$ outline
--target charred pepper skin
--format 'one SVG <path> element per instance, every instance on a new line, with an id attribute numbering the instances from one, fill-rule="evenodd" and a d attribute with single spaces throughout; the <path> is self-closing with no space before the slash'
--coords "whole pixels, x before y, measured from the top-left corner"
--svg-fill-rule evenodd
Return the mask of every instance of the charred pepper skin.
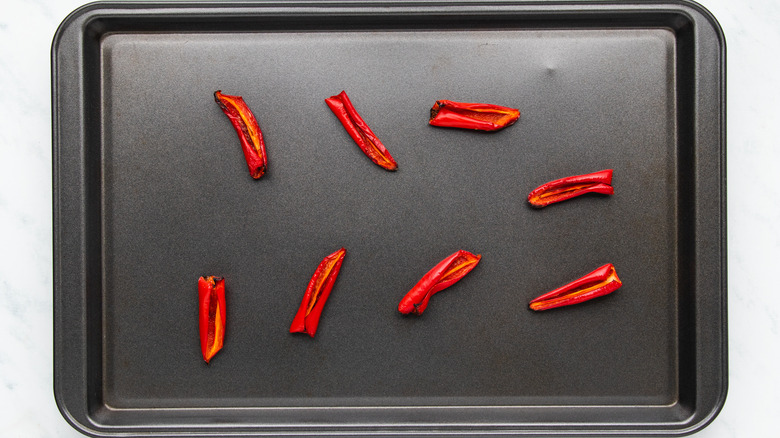
<path id="1" fill-rule="evenodd" d="M 538 187 L 529 193 L 528 197 L 528 201 L 534 208 L 541 208 L 551 204 L 563 201 L 589 193 L 597 193 L 606 195 L 610 195 L 614 194 L 614 189 L 611 185 L 613 172 L 612 168 L 588 174 L 572 176 L 563 178 L 546 183 Z"/>
<path id="2" fill-rule="evenodd" d="M 539 311 L 576 304 L 609 294 L 613 292 L 622 286 L 622 282 L 618 277 L 615 268 L 609 263 L 576 280 L 540 296 L 528 303 L 531 310 Z"/>
<path id="3" fill-rule="evenodd" d="M 305 333 L 312 337 L 314 337 L 318 328 L 320 318 L 325 304 L 331 292 L 340 270 L 346 252 L 346 248 L 342 248 L 324 258 L 315 271 L 304 294 L 302 301 L 289 329 L 290 333 Z"/>
<path id="4" fill-rule="evenodd" d="M 476 255 L 464 250 L 459 250 L 440 262 L 421 278 L 418 282 L 401 300 L 398 307 L 399 313 L 421 315 L 427 307 L 431 296 L 457 282 L 474 269 L 481 259 L 481 255 Z"/>
<path id="5" fill-rule="evenodd" d="M 447 100 L 437 100 L 430 112 L 429 124 L 433 126 L 488 131 L 498 131 L 513 124 L 521 117 L 518 109 L 489 104 L 458 102 Z"/>
<path id="6" fill-rule="evenodd" d="M 261 131 L 254 115 L 241 96 L 233 96 L 224 94 L 219 90 L 214 93 L 215 100 L 228 118 L 236 131 L 238 135 L 246 162 L 251 176 L 255 179 L 259 179 L 266 173 L 267 167 L 267 158 L 265 145 Z"/>
<path id="7" fill-rule="evenodd" d="M 200 277 L 198 283 L 199 307 L 199 324 L 200 340 L 203 359 L 207 363 L 222 349 L 224 340 L 226 316 L 225 287 L 225 282 L 224 278 L 210 276 L 205 277 Z"/>
<path id="8" fill-rule="evenodd" d="M 337 117 L 350 136 L 365 154 L 377 165 L 389 171 L 394 171 L 398 169 L 398 165 L 389 152 L 378 138 L 358 113 L 351 102 L 345 91 L 325 99 L 325 102 Z"/>

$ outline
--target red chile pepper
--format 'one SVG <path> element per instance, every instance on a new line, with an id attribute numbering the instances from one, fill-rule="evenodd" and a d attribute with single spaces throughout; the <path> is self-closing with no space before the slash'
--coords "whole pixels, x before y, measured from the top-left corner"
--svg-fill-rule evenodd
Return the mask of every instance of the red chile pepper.
<path id="1" fill-rule="evenodd" d="M 538 297 L 530 302 L 529 306 L 532 310 L 539 311 L 564 306 L 575 304 L 612 293 L 623 285 L 618 277 L 613 264 L 607 264 L 574 281 Z"/>
<path id="2" fill-rule="evenodd" d="M 201 347 L 203 359 L 208 363 L 211 359 L 223 346 L 226 316 L 225 293 L 225 283 L 223 278 L 211 276 L 206 277 L 200 277 L 198 284 L 199 306 L 199 326 Z"/>
<path id="3" fill-rule="evenodd" d="M 357 112 L 344 90 L 339 94 L 325 99 L 326 103 L 334 113 L 342 124 L 350 136 L 367 156 L 376 164 L 385 169 L 390 171 L 394 171 L 399 167 L 390 154 L 373 132 Z"/>
<path id="4" fill-rule="evenodd" d="M 290 333 L 307 333 L 310 337 L 314 337 L 318 327 L 320 317 L 326 302 L 330 294 L 337 277 L 346 252 L 344 248 L 341 249 L 324 258 L 315 271 L 304 294 L 303 299 L 298 311 L 295 316 L 290 327 Z"/>
<path id="5" fill-rule="evenodd" d="M 479 103 L 465 103 L 439 99 L 431 109 L 429 124 L 434 126 L 470 129 L 489 131 L 496 131 L 511 125 L 517 121 L 520 116 L 520 110 L 501 106 Z"/>
<path id="6" fill-rule="evenodd" d="M 253 114 L 241 96 L 233 96 L 222 94 L 221 91 L 215 91 L 215 100 L 231 122 L 238 135 L 251 177 L 258 180 L 266 172 L 267 164 L 267 157 L 264 143 L 262 133 Z"/>
<path id="7" fill-rule="evenodd" d="M 567 177 L 552 181 L 542 185 L 532 191 L 528 196 L 528 201 L 533 206 L 539 208 L 555 203 L 588 193 L 598 193 L 607 195 L 611 195 L 615 192 L 611 185 L 613 170 L 609 169 L 593 173 Z"/>
<path id="8" fill-rule="evenodd" d="M 467 251 L 460 250 L 455 253 L 447 257 L 431 269 L 403 298 L 399 303 L 398 310 L 403 314 L 413 313 L 419 315 L 423 313 L 427 306 L 432 295 L 452 285 L 461 279 L 475 267 L 481 259 L 481 255 L 475 255 Z"/>

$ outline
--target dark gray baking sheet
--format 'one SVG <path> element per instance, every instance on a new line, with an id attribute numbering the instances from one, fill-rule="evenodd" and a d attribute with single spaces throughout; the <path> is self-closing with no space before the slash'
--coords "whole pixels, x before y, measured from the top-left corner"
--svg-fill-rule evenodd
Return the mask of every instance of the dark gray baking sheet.
<path id="1" fill-rule="evenodd" d="M 724 39 L 714 18 L 694 3 L 673 1 L 633 3 L 442 3 L 438 2 L 189 4 L 107 3 L 84 6 L 64 21 L 53 42 L 55 314 L 55 395 L 62 414 L 80 431 L 94 436 L 241 435 L 413 435 L 686 434 L 705 426 L 723 406 L 727 383 L 726 337 Z M 427 127 L 428 110 L 438 98 L 518 107 L 523 115 L 514 126 L 493 134 Z M 459 248 L 482 254 L 482 263 L 457 285 L 435 296 L 423 317 L 404 317 L 396 311 L 398 301 L 430 267 Z M 343 245 L 348 252 L 315 339 L 286 332 L 312 272 L 322 258 Z M 228 316 L 224 349 L 207 366 L 200 357 L 197 329 L 196 281 L 201 274 L 226 277 Z M 625 286 L 610 296 L 573 307 L 536 314 L 527 309 L 527 301 L 609 262 L 614 263 Z M 268 147 L 269 170 L 259 182 L 249 177 L 235 132 L 212 98 L 215 90 L 243 96 L 257 117 Z M 540 210 L 528 207 L 526 194 L 544 181 L 612 167 L 615 196 L 586 196 Z M 343 89 L 400 165 L 394 174 L 373 165 L 354 144 L 323 101 Z"/>

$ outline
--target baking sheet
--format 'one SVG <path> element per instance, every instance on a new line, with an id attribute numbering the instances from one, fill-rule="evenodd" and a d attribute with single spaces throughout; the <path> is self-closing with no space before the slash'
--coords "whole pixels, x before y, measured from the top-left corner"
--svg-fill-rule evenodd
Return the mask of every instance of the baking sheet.
<path id="1" fill-rule="evenodd" d="M 62 412 L 79 431 L 98 436 L 127 433 L 149 436 L 340 434 L 376 435 L 439 434 L 684 434 L 704 426 L 721 408 L 726 390 L 724 45 L 717 23 L 704 9 L 687 2 L 647 4 L 260 3 L 249 5 L 98 4 L 84 7 L 64 21 L 53 42 L 55 253 L 55 395 Z M 514 126 L 493 134 L 427 127 L 428 110 L 437 99 L 487 102 L 520 108 L 521 118 Z M 482 254 L 481 264 L 457 285 L 437 295 L 422 317 L 404 317 L 395 310 L 399 300 L 430 267 L 459 248 Z M 286 332 L 313 270 L 322 258 L 343 245 L 348 252 L 315 339 Z M 226 277 L 228 312 L 225 347 L 207 366 L 200 357 L 197 333 L 196 279 L 202 274 Z M 529 300 L 609 262 L 614 263 L 625 286 L 610 296 L 574 307 L 535 314 L 526 308 Z M 269 171 L 259 182 L 250 179 L 233 129 L 212 98 L 215 90 L 243 96 L 259 120 L 269 155 Z M 322 100 L 344 89 L 400 165 L 394 174 L 373 165 L 354 144 Z M 526 193 L 545 181 L 607 168 L 615 169 L 613 197 L 587 196 L 539 210 L 528 207 Z"/>

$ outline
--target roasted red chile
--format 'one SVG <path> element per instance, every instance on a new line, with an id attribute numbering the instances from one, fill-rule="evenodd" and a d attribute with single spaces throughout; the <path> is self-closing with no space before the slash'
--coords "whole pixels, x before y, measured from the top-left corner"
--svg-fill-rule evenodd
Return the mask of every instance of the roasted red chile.
<path id="1" fill-rule="evenodd" d="M 302 301 L 290 327 L 290 333 L 305 333 L 312 337 L 314 337 L 318 327 L 320 318 L 325 304 L 330 294 L 339 273 L 344 258 L 346 253 L 346 249 L 342 248 L 324 258 L 315 271 L 304 294 Z"/>
<path id="2" fill-rule="evenodd" d="M 608 169 L 597 172 L 588 174 L 567 177 L 552 181 L 544 184 L 531 191 L 528 197 L 528 202 L 534 207 L 539 208 L 589 193 L 597 193 L 607 195 L 611 195 L 615 192 L 611 185 L 613 170 Z"/>
<path id="3" fill-rule="evenodd" d="M 460 280 L 473 269 L 474 269 L 481 259 L 481 255 L 476 255 L 460 249 L 440 262 L 421 278 L 418 282 L 403 298 L 399 303 L 398 310 L 403 314 L 413 313 L 420 316 L 427 307 L 431 297 L 438 292 L 452 285 Z"/>
<path id="4" fill-rule="evenodd" d="M 530 302 L 529 306 L 532 310 L 539 311 L 576 304 L 609 294 L 613 292 L 622 286 L 621 280 L 617 276 L 615 268 L 612 264 L 607 264 L 578 279 L 551 291 L 536 298 Z"/>
<path id="5" fill-rule="evenodd" d="M 429 124 L 433 126 L 469 129 L 487 131 L 496 131 L 507 127 L 515 123 L 521 117 L 518 109 L 489 104 L 457 102 L 446 100 L 438 100 L 431 109 L 430 114 Z"/>
<path id="6" fill-rule="evenodd" d="M 199 326 L 200 340 L 203 359 L 208 363 L 222 348 L 224 339 L 226 318 L 225 287 L 225 279 L 213 276 L 199 277 L 198 286 L 199 308 Z"/>
<path id="7" fill-rule="evenodd" d="M 215 100 L 231 122 L 238 135 L 250 174 L 254 179 L 258 179 L 265 174 L 267 167 L 267 157 L 262 133 L 256 120 L 254 115 L 241 96 L 234 96 L 222 94 L 221 91 L 215 91 Z"/>
<path id="8" fill-rule="evenodd" d="M 392 171 L 397 170 L 398 166 L 396 162 L 382 143 L 358 113 L 344 90 L 337 95 L 325 99 L 326 103 L 342 124 L 350 136 L 360 148 L 374 163 L 387 170 Z"/>

